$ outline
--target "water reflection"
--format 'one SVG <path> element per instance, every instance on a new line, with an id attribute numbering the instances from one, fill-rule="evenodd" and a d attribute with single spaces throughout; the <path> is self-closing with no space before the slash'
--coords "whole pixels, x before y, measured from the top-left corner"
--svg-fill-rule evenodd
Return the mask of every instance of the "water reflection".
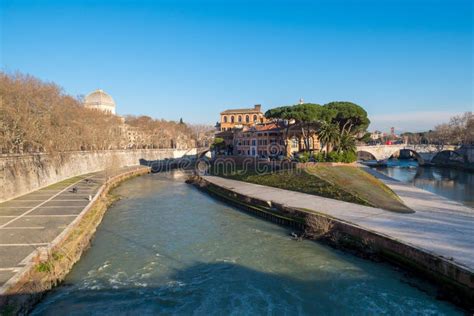
<path id="1" fill-rule="evenodd" d="M 458 201 L 470 207 L 474 207 L 474 173 L 456 169 L 432 167 L 426 167 L 418 166 L 417 162 L 413 160 L 395 160 L 389 160 L 387 167 L 376 167 L 375 169 L 391 177 L 406 183 L 411 183 L 418 187 L 440 195 L 453 200 Z"/>

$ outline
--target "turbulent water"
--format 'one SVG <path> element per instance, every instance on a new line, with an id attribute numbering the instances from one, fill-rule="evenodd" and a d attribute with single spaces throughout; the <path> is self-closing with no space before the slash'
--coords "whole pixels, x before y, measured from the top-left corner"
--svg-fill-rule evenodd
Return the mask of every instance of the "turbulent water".
<path id="1" fill-rule="evenodd" d="M 418 187 L 432 192 L 462 203 L 470 207 L 474 207 L 474 173 L 457 169 L 430 167 L 419 167 L 416 161 L 412 160 L 389 160 L 387 167 L 378 167 L 377 170 L 391 177 L 404 182 L 413 184 Z"/>
<path id="2" fill-rule="evenodd" d="M 319 314 L 345 315 L 354 314 L 460 314 L 454 306 L 434 298 L 434 290 L 427 285 L 407 277 L 390 266 L 361 259 L 314 242 L 307 241 L 297 242 L 290 239 L 288 230 L 242 212 L 219 202 L 183 183 L 183 174 L 176 173 L 172 175 L 153 174 L 129 180 L 115 191 L 124 198 L 110 208 L 97 232 L 92 246 L 74 268 L 63 284 L 47 295 L 34 311 L 34 315 L 125 314 L 235 315 L 264 314 L 312 315 Z"/>

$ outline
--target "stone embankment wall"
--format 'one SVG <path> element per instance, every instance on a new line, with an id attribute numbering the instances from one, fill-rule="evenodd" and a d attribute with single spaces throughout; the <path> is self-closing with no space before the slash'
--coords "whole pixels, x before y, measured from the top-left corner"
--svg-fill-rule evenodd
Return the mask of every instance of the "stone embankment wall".
<path id="1" fill-rule="evenodd" d="M 46 247 L 40 247 L 30 256 L 27 264 L 18 274 L 8 281 L 0 290 L 0 315 L 27 315 L 34 305 L 52 288 L 61 282 L 80 258 L 82 254 L 89 246 L 90 242 L 108 207 L 115 200 L 107 193 L 122 182 L 132 177 L 149 173 L 150 169 L 146 166 L 122 173 L 110 178 L 108 182 L 101 187 L 92 200 L 72 223 Z"/>
<path id="2" fill-rule="evenodd" d="M 108 168 L 116 168 L 135 165 L 138 165 L 140 159 L 152 160 L 158 160 L 168 158 L 177 158 L 186 155 L 196 154 L 196 149 L 187 150 L 165 149 L 144 149 L 142 150 L 121 150 L 101 151 L 73 152 L 50 154 L 14 155 L 0 156 L 0 202 L 5 201 L 74 176 L 104 170 Z"/>

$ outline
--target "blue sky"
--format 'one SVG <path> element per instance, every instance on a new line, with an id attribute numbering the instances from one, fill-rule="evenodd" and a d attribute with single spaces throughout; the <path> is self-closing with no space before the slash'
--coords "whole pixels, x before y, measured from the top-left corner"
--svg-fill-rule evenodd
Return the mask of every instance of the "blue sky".
<path id="1" fill-rule="evenodd" d="M 0 5 L 1 13 L 1 62 L 3 70 L 8 72 L 21 71 L 61 85 L 68 94 L 82 95 L 100 87 L 115 97 L 118 114 L 146 114 L 154 117 L 198 123 L 215 123 L 218 119 L 218 113 L 226 108 L 247 107 L 260 103 L 264 109 L 296 103 L 299 98 L 321 104 L 335 100 L 351 101 L 365 107 L 373 123 L 369 129 L 387 129 L 394 125 L 398 131 L 427 129 L 457 113 L 473 111 L 473 2 L 469 0 L 421 0 L 233 1 L 71 1 L 23 1 L 1 0 Z"/>

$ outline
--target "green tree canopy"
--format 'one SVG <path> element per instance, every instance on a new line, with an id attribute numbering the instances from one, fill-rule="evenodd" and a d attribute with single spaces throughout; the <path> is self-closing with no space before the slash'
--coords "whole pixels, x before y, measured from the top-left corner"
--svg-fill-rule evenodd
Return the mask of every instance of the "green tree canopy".
<path id="1" fill-rule="evenodd" d="M 323 109 L 321 105 L 317 104 L 307 103 L 302 104 L 298 104 L 291 107 L 292 115 L 297 123 L 305 123 L 303 124 L 315 123 L 321 120 Z"/>
<path id="2" fill-rule="evenodd" d="M 331 113 L 328 118 L 331 118 L 331 115 L 333 115 L 331 121 L 339 126 L 341 134 L 347 133 L 354 134 L 364 131 L 369 127 L 370 121 L 367 116 L 367 112 L 363 108 L 356 104 L 349 102 L 341 102 L 331 102 L 323 106 Z"/>
<path id="3" fill-rule="evenodd" d="M 211 145 L 211 149 L 214 149 L 219 150 L 224 148 L 225 146 L 225 142 L 223 138 L 217 137 L 216 137 Z"/>
<path id="4" fill-rule="evenodd" d="M 291 106 L 285 106 L 274 108 L 269 110 L 265 113 L 265 117 L 269 119 L 286 120 L 295 120 L 296 123 L 312 123 L 325 121 L 330 122 L 336 117 L 337 111 L 328 107 L 322 106 L 318 104 L 310 103 L 304 103 Z"/>
<path id="5" fill-rule="evenodd" d="M 329 153 L 334 146 L 340 151 L 352 151 L 355 141 L 353 138 L 356 133 L 365 131 L 370 123 L 365 110 L 358 105 L 350 102 L 331 102 L 322 106 L 318 104 L 310 103 L 299 104 L 291 106 L 283 106 L 268 110 L 265 115 L 268 119 L 272 119 L 290 122 L 294 120 L 294 125 L 298 126 L 301 130 L 305 146 L 308 151 L 310 147 L 309 145 L 311 134 L 314 132 L 318 133 L 321 142 L 325 144 Z M 286 134 L 288 135 L 289 124 L 286 124 Z M 338 148 L 338 143 L 343 138 L 343 143 Z"/>
<path id="6" fill-rule="evenodd" d="M 284 120 L 290 120 L 295 118 L 293 116 L 294 114 L 292 106 L 281 106 L 283 107 L 279 107 L 271 109 L 270 109 L 265 113 L 265 117 L 269 119 Z"/>

